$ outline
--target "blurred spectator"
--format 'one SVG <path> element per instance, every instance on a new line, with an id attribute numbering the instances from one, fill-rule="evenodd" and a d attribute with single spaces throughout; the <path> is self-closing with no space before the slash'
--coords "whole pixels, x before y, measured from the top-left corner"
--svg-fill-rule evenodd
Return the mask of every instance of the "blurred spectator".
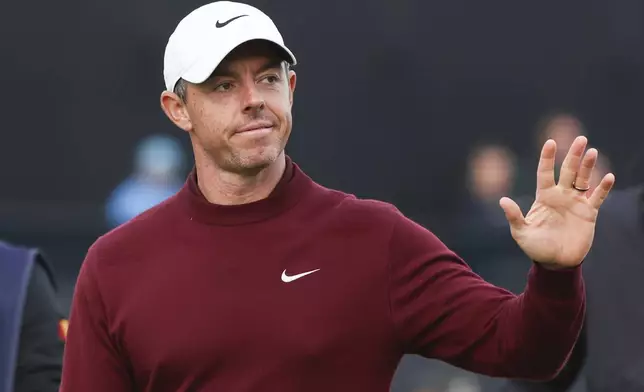
<path id="1" fill-rule="evenodd" d="M 543 116 L 537 123 L 535 132 L 536 140 L 534 151 L 535 155 L 528 154 L 519 164 L 516 188 L 518 192 L 527 194 L 533 192 L 536 181 L 536 177 L 533 168 L 538 159 L 538 155 L 543 145 L 549 138 L 556 142 L 557 146 L 555 169 L 555 174 L 558 179 L 559 169 L 567 152 L 575 138 L 582 135 L 588 136 L 585 128 L 581 120 L 571 113 L 563 112 L 555 112 L 555 113 Z"/>
<path id="2" fill-rule="evenodd" d="M 513 192 L 516 169 L 516 158 L 513 152 L 504 146 L 493 144 L 487 144 L 474 149 L 468 160 L 468 189 L 470 197 L 467 203 L 461 210 L 456 223 L 460 228 L 457 236 L 458 240 L 453 246 L 475 271 L 488 281 L 517 293 L 523 291 L 526 274 L 530 266 L 524 259 L 523 255 L 509 234 L 509 229 L 503 211 L 499 205 L 500 197 L 507 196 L 513 198 L 525 210 L 529 209 L 528 199 L 519 197 Z"/>
<path id="3" fill-rule="evenodd" d="M 555 170 L 558 170 L 567 152 L 575 138 L 582 135 L 588 136 L 587 131 L 584 125 L 579 118 L 569 113 L 555 113 L 557 114 L 546 116 L 537 124 L 537 145 L 539 148 L 549 139 L 553 139 L 557 144 L 557 150 Z M 600 153 L 591 180 L 589 195 L 605 175 L 610 171 L 611 167 L 609 159 L 604 155 Z M 534 178 L 534 172 L 530 170 L 530 177 Z M 533 187 L 533 183 L 528 184 L 528 186 Z M 533 167 L 529 163 L 528 167 Z"/>
<path id="4" fill-rule="evenodd" d="M 113 191 L 106 204 L 106 216 L 108 224 L 111 228 L 122 224 L 173 195 L 181 188 L 185 181 L 185 167 L 186 159 L 184 151 L 177 140 L 168 136 L 160 135 L 155 135 L 145 139 L 138 145 L 135 155 L 135 168 L 133 173 Z"/>
<path id="5" fill-rule="evenodd" d="M 491 144 L 476 148 L 470 156 L 468 162 L 468 189 L 471 196 L 466 215 L 470 215 L 470 211 L 474 210 L 474 215 L 481 219 L 481 223 L 487 225 L 507 227 L 507 221 L 498 203 L 500 198 L 504 196 L 511 196 L 516 168 L 515 157 L 511 151 L 503 146 Z"/>
<path id="6" fill-rule="evenodd" d="M 40 253 L 33 249 L 17 247 L 0 242 L 0 391 L 29 392 L 58 392 L 61 378 L 63 349 L 66 332 L 66 323 L 59 308 L 56 297 L 56 287 L 50 267 Z"/>
<path id="7" fill-rule="evenodd" d="M 537 135 L 539 139 L 536 145 L 540 147 L 549 139 L 553 139 L 557 144 L 557 151 L 555 167 L 559 167 L 563 161 L 568 150 L 572 144 L 576 137 L 583 135 L 587 136 L 586 130 L 580 119 L 572 114 L 563 112 L 546 116 L 537 123 Z"/>

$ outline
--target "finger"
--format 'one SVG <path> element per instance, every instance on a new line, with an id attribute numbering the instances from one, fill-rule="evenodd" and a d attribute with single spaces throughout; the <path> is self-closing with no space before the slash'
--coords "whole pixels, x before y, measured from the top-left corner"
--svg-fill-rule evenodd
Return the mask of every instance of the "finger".
<path id="1" fill-rule="evenodd" d="M 537 189 L 546 189 L 555 186 L 555 177 L 554 173 L 556 149 L 557 147 L 554 140 L 547 140 L 542 149 L 537 171 Z"/>
<path id="2" fill-rule="evenodd" d="M 574 140 L 562 164 L 559 180 L 558 184 L 568 188 L 572 188 L 573 181 L 575 181 L 582 157 L 587 144 L 587 138 L 583 136 L 579 136 Z"/>
<path id="3" fill-rule="evenodd" d="M 573 184 L 575 188 L 582 189 L 588 189 L 590 186 L 590 182 L 592 173 L 597 161 L 598 153 L 596 149 L 592 148 L 587 151 L 582 160 L 581 165 L 578 172 Z"/>
<path id="4" fill-rule="evenodd" d="M 611 173 L 606 174 L 600 183 L 595 189 L 589 199 L 590 204 L 595 208 L 599 209 L 602 204 L 607 197 L 613 186 L 615 182 L 615 176 Z"/>
<path id="5" fill-rule="evenodd" d="M 511 199 L 506 197 L 504 197 L 499 200 L 500 207 L 504 210 L 506 218 L 513 229 L 520 229 L 525 223 L 525 219 L 518 204 Z"/>

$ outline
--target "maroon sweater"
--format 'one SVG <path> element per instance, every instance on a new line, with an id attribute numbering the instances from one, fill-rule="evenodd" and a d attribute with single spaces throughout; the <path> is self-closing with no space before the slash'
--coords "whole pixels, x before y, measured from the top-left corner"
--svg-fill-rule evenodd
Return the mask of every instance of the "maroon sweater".
<path id="1" fill-rule="evenodd" d="M 386 392 L 403 353 L 415 353 L 491 376 L 543 379 L 553 377 L 564 363 L 577 338 L 585 310 L 584 289 L 580 269 L 555 272 L 534 266 L 524 293 L 520 297 L 484 282 L 428 230 L 405 218 L 395 207 L 385 203 L 361 199 L 317 185 L 290 161 L 283 179 L 269 198 L 246 205 L 220 206 L 209 204 L 198 190 L 194 173 L 176 196 L 99 239 L 90 249 L 79 276 L 74 297 L 64 361 L 62 392 L 179 391 L 213 391 L 242 392 L 259 391 L 302 392 L 355 391 Z"/>

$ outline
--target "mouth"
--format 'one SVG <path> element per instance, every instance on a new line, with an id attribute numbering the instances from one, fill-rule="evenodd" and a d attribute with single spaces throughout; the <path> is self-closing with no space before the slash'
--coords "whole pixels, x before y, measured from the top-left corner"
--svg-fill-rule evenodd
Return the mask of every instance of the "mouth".
<path id="1" fill-rule="evenodd" d="M 270 122 L 266 121 L 260 122 L 254 122 L 246 125 L 238 129 L 234 134 L 239 134 L 251 136 L 254 135 L 261 135 L 266 134 L 272 131 L 274 124 Z"/>

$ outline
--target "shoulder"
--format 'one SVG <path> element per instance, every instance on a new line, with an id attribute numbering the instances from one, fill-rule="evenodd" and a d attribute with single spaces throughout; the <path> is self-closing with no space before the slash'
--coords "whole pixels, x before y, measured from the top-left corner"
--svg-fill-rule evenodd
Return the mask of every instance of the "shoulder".
<path id="1" fill-rule="evenodd" d="M 176 222 L 182 216 L 178 211 L 179 207 L 175 195 L 149 209 L 132 219 L 100 236 L 89 248 L 84 264 L 99 264 L 110 263 L 131 258 L 142 250 L 150 250 L 155 248 L 171 233 Z"/>
<path id="2" fill-rule="evenodd" d="M 331 221 L 341 225 L 346 230 L 353 228 L 357 230 L 361 228 L 369 227 L 370 231 L 391 231 L 397 221 L 405 218 L 396 206 L 388 202 L 366 198 L 360 198 L 355 195 L 331 189 L 323 188 L 321 192 L 318 192 L 320 202 L 317 203 L 318 207 L 313 209 L 311 213 L 316 215 L 320 220 L 327 221 Z"/>
<path id="3" fill-rule="evenodd" d="M 370 199 L 347 198 L 343 200 L 342 208 L 348 212 L 370 217 L 371 219 L 388 221 L 392 223 L 404 216 L 397 207 L 390 203 L 382 201 Z"/>
<path id="4" fill-rule="evenodd" d="M 365 198 L 360 198 L 350 194 L 329 190 L 329 195 L 336 199 L 334 203 L 329 203 L 332 207 L 318 211 L 305 221 L 315 224 L 316 220 L 333 232 L 333 236 L 342 238 L 346 241 L 358 245 L 369 252 L 373 252 L 384 259 L 386 264 L 395 268 L 421 268 L 431 261 L 441 259 L 461 268 L 464 264 L 431 230 L 407 216 L 397 207 L 389 202 Z M 437 262 L 436 266 L 444 265 Z"/>
<path id="5" fill-rule="evenodd" d="M 328 212 L 322 214 L 329 219 L 333 219 L 341 223 L 344 229 L 352 229 L 369 228 L 369 231 L 378 231 L 381 238 L 388 238 L 388 244 L 395 247 L 400 243 L 405 244 L 416 241 L 417 243 L 434 247 L 440 243 L 436 236 L 427 228 L 407 216 L 393 204 L 388 202 L 366 198 L 359 198 L 354 195 L 332 190 L 328 191 L 337 199 Z"/>
<path id="6" fill-rule="evenodd" d="M 400 255 L 421 253 L 429 257 L 447 256 L 452 257 L 453 253 L 430 229 L 407 216 L 392 203 L 369 199 L 348 198 L 343 202 L 345 210 L 341 213 L 360 217 L 365 220 L 386 230 L 389 239 L 388 243 L 389 251 Z"/>
<path id="7" fill-rule="evenodd" d="M 405 215 L 401 210 L 391 203 L 370 199 L 361 199 L 354 196 L 345 194 L 342 200 L 337 207 L 338 221 L 342 221 L 342 229 L 353 235 L 362 230 L 371 234 L 369 246 L 374 247 L 381 251 L 392 271 L 403 273 L 413 273 L 430 267 L 443 271 L 450 268 L 456 271 L 469 270 L 469 266 L 434 233 L 428 228 Z"/>
<path id="8" fill-rule="evenodd" d="M 339 213 L 344 214 L 349 214 L 350 217 L 392 222 L 403 216 L 396 206 L 388 202 L 373 199 L 356 197 L 356 195 L 328 188 L 319 185 L 317 194 L 323 199 L 327 201 L 326 207 L 334 210 Z"/>
<path id="9" fill-rule="evenodd" d="M 0 258 L 5 259 L 14 256 L 27 254 L 31 260 L 34 260 L 35 256 L 38 252 L 36 249 L 18 245 L 8 242 L 0 241 Z"/>
<path id="10" fill-rule="evenodd" d="M 56 286 L 56 282 L 53 267 L 40 249 L 33 247 L 22 246 L 2 241 L 0 241 L 0 262 L 4 259 L 14 256 L 15 259 L 31 263 L 30 269 L 32 280 L 34 275 L 40 275 L 43 277 L 43 281 L 55 288 Z"/>

